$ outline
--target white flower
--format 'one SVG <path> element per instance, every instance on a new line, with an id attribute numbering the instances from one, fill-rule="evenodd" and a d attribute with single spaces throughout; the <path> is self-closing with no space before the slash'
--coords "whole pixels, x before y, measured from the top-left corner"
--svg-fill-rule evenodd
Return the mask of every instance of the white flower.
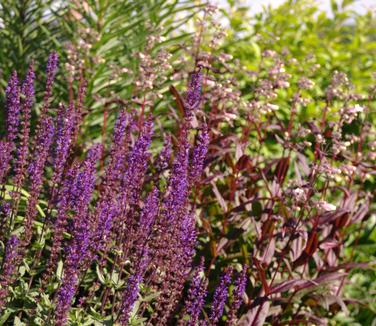
<path id="1" fill-rule="evenodd" d="M 266 105 L 267 109 L 274 111 L 278 110 L 279 108 L 279 106 L 274 104 L 267 103 Z"/>
<path id="2" fill-rule="evenodd" d="M 326 211 L 332 211 L 336 210 L 336 206 L 325 201 L 321 201 L 318 203 L 321 208 Z"/>
<path id="3" fill-rule="evenodd" d="M 361 106 L 357 104 L 355 106 L 349 109 L 349 112 L 352 113 L 360 113 L 364 111 L 364 108 Z"/>

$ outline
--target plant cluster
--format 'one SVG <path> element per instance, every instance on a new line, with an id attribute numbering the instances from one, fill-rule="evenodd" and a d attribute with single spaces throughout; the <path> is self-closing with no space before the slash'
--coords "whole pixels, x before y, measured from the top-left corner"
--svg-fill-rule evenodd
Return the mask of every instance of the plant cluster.
<path id="1" fill-rule="evenodd" d="M 85 87 L 81 85 L 77 99 L 65 105 L 61 104 L 54 118 L 49 110 L 53 84 L 57 68 L 57 53 L 52 53 L 48 59 L 46 89 L 40 117 L 33 137 L 30 128 L 30 112 L 34 103 L 34 71 L 31 65 L 23 82 L 19 81 L 17 73 L 13 73 L 6 88 L 7 134 L 1 142 L 1 180 L 2 266 L 0 299 L 3 324 L 12 316 L 19 321 L 25 318 L 28 322 L 62 325 L 67 323 L 70 309 L 72 320 L 78 322 L 89 315 L 89 320 L 107 320 L 124 325 L 135 315 L 153 324 L 164 325 L 177 318 L 193 325 L 200 319 L 200 311 L 205 301 L 206 285 L 198 267 L 186 300 L 182 299 L 183 289 L 191 270 L 197 242 L 194 205 L 189 201 L 189 194 L 200 179 L 209 141 L 208 129 L 204 121 L 192 128 L 192 117 L 201 104 L 201 91 L 202 75 L 200 71 L 193 72 L 184 103 L 184 111 L 174 147 L 170 136 L 166 137 L 163 149 L 154 157 L 149 150 L 153 135 L 153 118 L 139 112 L 119 111 L 110 145 L 107 149 L 101 144 L 93 144 L 81 160 L 74 151 L 74 145 L 80 133 L 81 110 Z M 229 268 L 215 291 L 209 320 L 213 324 L 220 320 L 228 294 L 228 288 L 234 278 L 233 302 L 230 316 L 235 320 L 246 281 L 245 269 L 238 276 Z M 140 287 L 144 298 L 139 300 Z"/>
<path id="2" fill-rule="evenodd" d="M 373 216 L 375 184 L 375 129 L 373 123 L 375 88 L 371 86 L 367 95 L 357 93 L 345 73 L 335 72 L 324 94 L 317 93 L 313 81 L 306 76 L 288 74 L 288 59 L 274 51 L 264 51 L 262 63 L 253 74 L 251 87 L 252 92 L 248 101 L 240 100 L 232 127 L 218 120 L 218 116 L 213 114 L 218 108 L 217 104 L 208 111 L 207 120 L 213 136 L 210 143 L 200 200 L 197 206 L 201 210 L 200 223 L 206 232 L 202 239 L 209 242 L 204 250 L 210 258 L 212 266 L 229 262 L 245 262 L 250 268 L 250 282 L 247 289 L 248 311 L 243 317 L 240 325 L 262 325 L 265 321 L 277 325 L 306 323 L 325 324 L 341 310 L 348 314 L 347 306 L 355 302 L 350 298 L 342 296 L 346 278 L 351 269 L 367 267 L 367 263 L 355 261 L 355 250 L 362 237 L 366 238 L 374 231 L 375 223 Z M 316 102 L 315 110 L 319 111 L 318 118 L 310 118 L 301 114 L 312 102 Z M 367 322 L 372 322 L 372 302 L 363 301 L 370 311 Z M 208 98 L 212 95 L 208 87 Z"/>

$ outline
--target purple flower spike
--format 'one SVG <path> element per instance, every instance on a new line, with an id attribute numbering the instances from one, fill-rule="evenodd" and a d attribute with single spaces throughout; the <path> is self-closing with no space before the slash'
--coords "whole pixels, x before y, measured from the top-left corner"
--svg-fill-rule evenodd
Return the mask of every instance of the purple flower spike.
<path id="1" fill-rule="evenodd" d="M 0 200 L 0 239 L 2 240 L 7 228 L 6 226 L 11 213 L 11 204 L 3 200 Z"/>
<path id="2" fill-rule="evenodd" d="M 0 283 L 1 287 L 0 292 L 0 308 L 4 307 L 6 297 L 8 293 L 8 286 L 12 281 L 17 268 L 18 254 L 18 250 L 20 242 L 16 235 L 12 235 L 9 239 L 6 245 L 5 251 L 5 255 L 2 264 L 2 269 L 0 279 Z"/>
<path id="3" fill-rule="evenodd" d="M 141 214 L 140 221 L 140 229 L 142 233 L 142 237 L 145 241 L 148 238 L 153 224 L 158 213 L 159 205 L 159 192 L 157 188 L 154 188 L 148 196 L 146 200 L 146 203 L 144 208 Z"/>
<path id="4" fill-rule="evenodd" d="M 147 161 L 150 155 L 148 149 L 150 145 L 153 132 L 153 124 L 151 119 L 145 120 L 145 122 L 139 136 L 129 157 L 129 165 L 123 179 L 123 189 L 127 194 L 127 198 L 129 201 L 129 205 L 137 205 L 144 175 L 147 165 Z"/>
<path id="5" fill-rule="evenodd" d="M 158 172 L 160 172 L 168 168 L 171 157 L 172 147 L 171 140 L 171 136 L 167 135 L 164 140 L 164 145 L 156 160 L 155 165 Z"/>
<path id="6" fill-rule="evenodd" d="M 0 144 L 0 183 L 4 183 L 4 178 L 8 175 L 9 166 L 15 146 L 15 141 L 17 137 L 20 120 L 20 102 L 19 83 L 17 73 L 13 72 L 8 82 L 5 93 L 6 93 L 7 122 L 7 141 L 2 141 Z"/>
<path id="7" fill-rule="evenodd" d="M 24 245 L 27 246 L 31 240 L 32 232 L 32 224 L 37 212 L 36 206 L 43 182 L 43 174 L 45 165 L 47 160 L 50 147 L 53 139 L 54 131 L 54 127 L 53 122 L 51 118 L 46 118 L 45 120 L 46 124 L 44 126 L 37 135 L 37 140 L 34 153 L 34 160 L 30 163 L 28 171 L 30 176 L 31 187 L 30 192 L 30 196 L 28 201 L 26 215 L 25 230 Z"/>
<path id="8" fill-rule="evenodd" d="M 96 170 L 96 164 L 100 157 L 102 152 L 102 145 L 93 145 L 89 151 L 84 161 L 81 165 L 81 170 L 77 175 L 70 190 L 72 192 L 70 200 L 71 207 L 75 212 L 72 234 L 72 238 L 67 248 L 67 257 L 64 265 L 65 269 L 62 284 L 57 293 L 57 306 L 55 314 L 55 321 L 56 325 L 63 325 L 67 322 L 67 317 L 76 289 L 79 276 L 83 266 L 87 266 L 88 262 L 92 257 L 90 254 L 90 247 L 95 232 L 88 221 L 88 206 L 94 189 Z"/>
<path id="9" fill-rule="evenodd" d="M 185 305 L 185 311 L 191 316 L 186 326 L 193 326 L 197 325 L 198 320 L 203 306 L 205 302 L 205 298 L 207 294 L 207 283 L 201 274 L 203 274 L 204 268 L 204 260 L 202 259 L 200 264 L 196 270 L 192 280 Z"/>
<path id="10" fill-rule="evenodd" d="M 189 116 L 191 115 L 192 111 L 196 110 L 199 107 L 201 100 L 202 83 L 203 77 L 201 72 L 200 70 L 192 73 L 190 82 L 189 83 L 188 89 L 186 97 L 186 102 L 187 110 L 186 115 Z"/>
<path id="11" fill-rule="evenodd" d="M 67 271 L 64 276 L 64 281 L 63 285 L 59 289 L 57 295 L 57 299 L 55 315 L 55 324 L 58 326 L 62 326 L 66 324 L 68 319 L 68 312 L 72 303 L 73 298 L 76 291 L 77 281 L 77 276 L 73 273 L 68 273 L 71 271 Z"/>
<path id="12" fill-rule="evenodd" d="M 87 209 L 87 205 L 89 204 L 95 184 L 96 174 L 96 162 L 100 159 L 102 151 L 102 147 L 99 143 L 91 147 L 84 161 L 81 165 L 81 171 L 77 175 L 74 181 L 73 181 L 70 193 L 70 202 L 71 208 L 77 212 L 86 213 Z"/>
<path id="13" fill-rule="evenodd" d="M 227 325 L 235 325 L 236 323 L 236 314 L 242 303 L 242 297 L 245 291 L 245 290 L 247 283 L 247 265 L 244 265 L 242 271 L 238 276 L 235 282 L 234 287 L 235 285 L 232 295 L 232 301 L 230 309 L 229 316 L 227 321 Z"/>
<path id="14" fill-rule="evenodd" d="M 119 321 L 121 325 L 128 325 L 129 316 L 137 299 L 139 292 L 139 285 L 142 283 L 145 270 L 149 262 L 148 252 L 144 250 L 143 256 L 139 257 L 139 263 L 134 274 L 129 277 L 127 285 L 123 293 L 122 303 L 119 317 Z"/>
<path id="15" fill-rule="evenodd" d="M 126 159 L 128 151 L 128 142 L 130 138 L 130 123 L 131 117 L 125 110 L 121 110 L 118 115 L 113 132 L 113 140 L 109 156 L 110 158 L 106 168 L 104 178 L 102 183 L 101 192 L 102 201 L 108 200 L 104 197 L 110 197 L 114 198 L 119 191 L 120 186 L 120 182 L 123 178 L 125 168 L 126 164 Z"/>
<path id="16" fill-rule="evenodd" d="M 68 216 L 69 204 L 69 198 L 72 184 L 77 175 L 78 171 L 78 167 L 77 165 L 70 168 L 62 184 L 61 189 L 59 192 L 58 201 L 57 205 L 58 205 L 57 215 L 55 220 L 53 229 L 52 246 L 50 252 L 50 256 L 47 265 L 46 271 L 43 276 L 43 283 L 45 284 L 51 276 L 53 272 L 59 257 L 59 254 L 62 248 L 63 234 L 66 230 Z"/>
<path id="17" fill-rule="evenodd" d="M 192 161 L 190 167 L 190 184 L 192 185 L 198 181 L 202 173 L 204 165 L 204 161 L 208 150 L 209 141 L 209 137 L 208 130 L 206 124 L 202 128 L 202 129 L 197 138 L 197 142 L 194 148 L 192 156 Z"/>
<path id="18" fill-rule="evenodd" d="M 196 234 L 194 214 L 192 213 L 190 214 L 186 214 L 186 215 L 182 221 L 181 226 L 181 236 L 180 234 L 181 241 L 182 251 L 184 255 L 184 260 L 186 263 L 188 269 L 190 267 L 190 263 L 195 253 L 194 249 L 196 244 L 197 238 Z"/>
<path id="19" fill-rule="evenodd" d="M 121 110 L 119 113 L 115 124 L 113 138 L 113 146 L 119 146 L 121 147 L 124 141 L 124 137 L 126 133 L 126 129 L 128 125 L 129 121 L 129 117 L 125 110 Z"/>
<path id="20" fill-rule="evenodd" d="M 187 201 L 188 195 L 189 186 L 188 181 L 188 161 L 189 145 L 185 137 L 185 131 L 184 131 L 177 156 L 175 157 L 173 165 L 169 182 L 168 191 L 167 195 L 164 202 L 165 214 L 166 219 L 171 222 L 181 217 L 185 214 L 185 205 Z"/>
<path id="21" fill-rule="evenodd" d="M 113 218 L 117 208 L 113 206 L 113 202 L 110 200 L 104 200 L 99 202 L 96 209 L 97 213 L 95 217 L 96 221 L 94 224 L 95 230 L 94 235 L 92 239 L 92 245 L 91 243 L 92 250 L 91 254 L 93 259 L 98 251 L 106 249 L 111 241 L 109 239 L 111 231 Z"/>
<path id="22" fill-rule="evenodd" d="M 57 70 L 58 64 L 58 56 L 57 52 L 53 51 L 49 56 L 47 64 L 46 72 L 47 76 L 45 92 L 44 100 L 44 104 L 42 108 L 41 113 L 42 121 L 45 114 L 46 114 L 49 107 L 49 100 L 52 94 L 52 88 Z M 43 128 L 43 125 L 39 127 Z"/>
<path id="23" fill-rule="evenodd" d="M 30 111 L 33 105 L 34 101 L 35 92 L 34 87 L 35 73 L 33 67 L 33 65 L 30 65 L 25 79 L 22 85 L 21 90 L 22 93 L 24 97 L 24 99 L 22 102 L 22 112 L 25 116 L 25 110 Z"/>
<path id="24" fill-rule="evenodd" d="M 19 114 L 20 116 L 20 93 L 18 77 L 16 72 L 14 71 L 9 81 L 5 91 L 6 95 L 7 117 L 7 138 L 9 142 L 14 142 L 17 136 L 18 128 L 20 121 Z"/>
<path id="25" fill-rule="evenodd" d="M 8 166 L 11 156 L 11 154 L 12 144 L 6 141 L 1 141 L 0 139 L 0 184 L 2 184 L 6 175 L 8 170 Z"/>
<path id="26" fill-rule="evenodd" d="M 32 188 L 38 188 L 42 183 L 42 179 L 43 171 L 48 155 L 51 144 L 53 139 L 54 131 L 54 127 L 53 122 L 51 118 L 47 118 L 45 122 L 46 122 L 43 128 L 40 133 L 36 136 L 37 140 L 36 146 L 33 157 L 33 161 L 30 163 L 29 168 L 30 179 L 32 184 Z"/>
<path id="27" fill-rule="evenodd" d="M 67 159 L 71 147 L 72 139 L 72 135 L 75 125 L 76 120 L 74 113 L 74 107 L 72 103 L 66 109 L 62 104 L 59 109 L 58 116 L 56 136 L 56 145 L 54 153 L 54 174 L 52 178 L 52 184 L 56 185 L 60 183 L 63 171 L 64 165 Z"/>
<path id="28" fill-rule="evenodd" d="M 1 278 L 7 279 L 11 278 L 14 270 L 14 261 L 16 260 L 17 254 L 17 249 L 19 244 L 19 240 L 17 236 L 16 235 L 12 235 L 8 241 L 6 246 L 5 255 L 3 263 L 2 274 Z"/>
<path id="29" fill-rule="evenodd" d="M 47 75 L 46 92 L 50 92 L 54 81 L 58 66 L 58 56 L 57 52 L 53 51 L 54 52 L 51 52 L 48 59 L 46 71 Z"/>
<path id="30" fill-rule="evenodd" d="M 220 282 L 215 291 L 211 308 L 210 319 L 211 326 L 217 324 L 221 317 L 224 309 L 225 303 L 228 297 L 228 288 L 231 282 L 232 271 L 233 272 L 232 268 L 228 268 L 222 276 Z"/>
<path id="31" fill-rule="evenodd" d="M 35 97 L 34 85 L 35 75 L 32 64 L 30 66 L 24 81 L 21 88 L 21 92 L 23 96 L 21 103 L 22 121 L 21 119 L 22 131 L 20 144 L 17 150 L 17 159 L 15 167 L 15 181 L 16 187 L 21 187 L 25 177 L 25 173 L 26 165 L 28 159 L 29 149 L 30 127 L 31 114 L 31 110 L 34 102 L 34 95 Z"/>

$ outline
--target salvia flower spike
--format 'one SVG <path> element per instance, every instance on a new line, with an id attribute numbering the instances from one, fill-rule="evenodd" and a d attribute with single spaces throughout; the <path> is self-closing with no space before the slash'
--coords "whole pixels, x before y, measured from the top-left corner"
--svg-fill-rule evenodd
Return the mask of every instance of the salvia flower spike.
<path id="1" fill-rule="evenodd" d="M 200 265 L 196 269 L 193 278 L 191 282 L 186 301 L 185 306 L 185 310 L 189 317 L 188 326 L 193 326 L 197 325 L 201 312 L 205 302 L 205 298 L 207 294 L 207 283 L 203 275 L 204 271 L 204 260 L 202 259 Z"/>
<path id="2" fill-rule="evenodd" d="M 224 307 L 228 297 L 228 294 L 229 286 L 231 282 L 231 277 L 233 272 L 232 268 L 228 268 L 221 277 L 220 282 L 215 291 L 211 307 L 210 318 L 209 316 L 211 325 L 216 325 L 220 319 L 223 313 Z"/>

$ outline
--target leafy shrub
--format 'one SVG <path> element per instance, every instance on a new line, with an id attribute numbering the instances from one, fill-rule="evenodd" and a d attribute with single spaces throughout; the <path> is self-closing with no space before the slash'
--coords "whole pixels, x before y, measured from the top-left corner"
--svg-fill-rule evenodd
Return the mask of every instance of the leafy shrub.
<path id="1" fill-rule="evenodd" d="M 253 15 L 249 12 L 249 8 L 236 1 L 229 1 L 231 8 L 225 15 L 230 26 L 228 35 L 222 45 L 222 50 L 234 56 L 245 69 L 256 69 L 265 50 L 273 50 L 292 60 L 291 65 L 295 58 L 300 64 L 293 68 L 298 75 L 315 65 L 321 65 L 320 74 L 312 78 L 318 87 L 326 88 L 335 70 L 343 71 L 352 81 L 358 92 L 367 91 L 367 85 L 373 82 L 370 73 L 376 70 L 374 55 L 376 26 L 375 21 L 375 12 L 371 10 L 359 14 L 350 8 L 355 1 L 331 1 L 332 5 L 330 12 L 320 9 L 320 2 L 303 0 L 295 1 L 286 0 L 280 5 L 274 8 L 268 7 L 261 12 Z"/>
<path id="2" fill-rule="evenodd" d="M 251 268 L 250 283 L 246 293 L 249 297 L 248 312 L 243 318 L 244 325 L 268 322 L 276 324 L 305 322 L 324 325 L 339 310 L 354 302 L 349 298 L 340 298 L 348 271 L 354 267 L 365 267 L 366 257 L 359 263 L 353 260 L 365 225 L 369 227 L 369 234 L 374 232 L 375 225 L 370 210 L 374 211 L 373 195 L 375 191 L 374 167 L 375 153 L 375 131 L 373 123 L 375 87 L 370 85 L 368 95 L 357 93 L 344 73 L 335 72 L 324 94 L 318 92 L 314 82 L 305 76 L 289 73 L 287 58 L 271 50 L 263 53 L 262 63 L 253 73 L 250 98 L 247 102 L 241 99 L 233 113 L 232 126 L 218 122 L 219 108 L 215 104 L 207 113 L 207 121 L 212 133 L 205 173 L 206 184 L 202 186 L 200 201 L 197 205 L 201 209 L 200 222 L 206 232 L 200 240 L 210 244 L 203 249 L 213 265 L 226 264 L 231 261 L 246 262 Z M 367 321 L 373 320 L 372 305 L 367 305 Z M 304 115 L 305 110 L 312 110 L 310 115 Z M 209 86 L 207 92 L 208 100 L 211 96 Z"/>

